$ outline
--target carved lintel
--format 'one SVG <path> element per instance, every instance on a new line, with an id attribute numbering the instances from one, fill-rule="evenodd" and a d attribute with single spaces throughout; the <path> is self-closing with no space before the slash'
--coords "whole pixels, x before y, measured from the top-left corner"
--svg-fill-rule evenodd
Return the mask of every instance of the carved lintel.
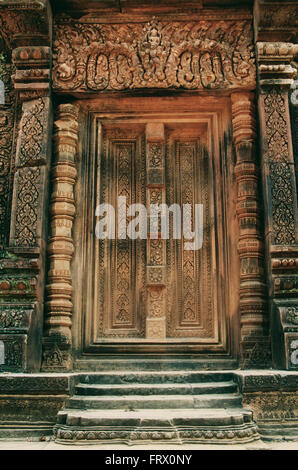
<path id="1" fill-rule="evenodd" d="M 208 21 L 194 22 L 196 21 L 174 23 L 154 20 L 147 23 L 129 23 L 118 25 L 110 24 L 86 23 L 59 16 L 54 27 L 55 33 L 53 55 L 53 86 L 56 91 L 94 92 L 105 90 L 117 90 L 150 88 L 195 89 L 249 88 L 255 86 L 255 62 L 251 23 L 247 21 L 221 21 L 220 34 L 217 22 Z"/>
<path id="2" fill-rule="evenodd" d="M 67 369 L 71 367 L 69 355 L 69 349 L 71 344 L 72 288 L 70 265 L 74 249 L 72 234 L 72 227 L 75 214 L 74 187 L 77 174 L 75 162 L 78 138 L 78 107 L 66 104 L 58 106 L 56 119 L 54 123 L 54 147 L 55 157 L 52 174 L 51 219 L 51 234 L 48 246 L 50 265 L 48 276 L 46 310 L 47 308 L 46 327 L 44 342 L 43 370 L 56 369 Z"/>

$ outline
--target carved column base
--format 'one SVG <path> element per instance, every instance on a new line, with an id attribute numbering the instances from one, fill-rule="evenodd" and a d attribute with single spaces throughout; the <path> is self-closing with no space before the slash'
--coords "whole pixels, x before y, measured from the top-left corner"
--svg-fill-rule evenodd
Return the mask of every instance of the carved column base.
<path id="1" fill-rule="evenodd" d="M 297 299 L 284 299 L 280 301 L 277 300 L 273 301 L 273 359 L 274 367 L 279 369 L 294 370 L 298 370 L 298 314 Z"/>
<path id="2" fill-rule="evenodd" d="M 37 258 L 29 258 L 26 259 L 18 257 L 10 252 L 6 251 L 2 253 L 3 257 L 0 262 L 0 372 L 36 372 L 40 370 L 41 354 L 42 318 L 43 311 L 42 304 L 37 300 L 40 296 L 40 271 Z"/>
<path id="3" fill-rule="evenodd" d="M 48 337 L 43 338 L 43 354 L 42 371 L 47 372 L 60 372 L 72 370 L 71 341 L 61 337 L 53 335 Z"/>
<path id="4" fill-rule="evenodd" d="M 240 353 L 240 369 L 264 369 L 272 367 L 271 350 L 271 341 L 270 337 L 261 336 L 253 335 L 241 338 Z"/>

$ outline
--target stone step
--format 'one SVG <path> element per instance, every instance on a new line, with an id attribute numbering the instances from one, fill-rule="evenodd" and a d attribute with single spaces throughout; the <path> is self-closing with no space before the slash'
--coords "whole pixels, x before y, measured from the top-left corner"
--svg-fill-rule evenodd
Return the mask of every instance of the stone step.
<path id="1" fill-rule="evenodd" d="M 108 384 L 101 385 L 97 384 L 78 384 L 75 389 L 76 395 L 90 396 L 115 395 L 127 396 L 128 395 L 141 395 L 145 396 L 156 395 L 185 395 L 220 394 L 233 393 L 237 392 L 237 385 L 233 381 L 228 382 L 217 382 L 195 383 L 184 383 L 138 384 Z"/>
<path id="2" fill-rule="evenodd" d="M 62 442 L 81 443 L 85 441 L 89 443 L 101 442 L 126 443 L 132 444 L 156 442 L 182 443 L 191 442 L 229 443 L 238 442 L 249 442 L 259 438 L 256 427 L 253 421 L 251 412 L 243 409 L 174 409 L 176 410 L 164 408 L 163 410 L 143 410 L 126 412 L 122 410 L 99 410 L 77 411 L 66 409 L 58 413 L 58 421 L 54 431 L 56 440 Z"/>
<path id="3" fill-rule="evenodd" d="M 197 383 L 214 382 L 233 381 L 233 373 L 229 372 L 199 372 L 185 371 L 181 372 L 175 371 L 141 371 L 127 372 L 121 371 L 123 372 L 108 372 L 110 373 L 102 372 L 80 374 L 79 379 L 80 383 L 89 384 L 131 384 L 142 383 L 147 384 L 170 383 Z"/>
<path id="4" fill-rule="evenodd" d="M 157 409 L 202 408 L 221 408 L 240 407 L 242 403 L 242 396 L 237 393 L 228 393 L 223 395 L 219 394 L 175 395 L 157 395 L 145 396 L 141 395 L 113 396 L 72 396 L 67 403 L 67 407 L 75 409 L 117 409 L 119 410 Z"/>
<path id="5" fill-rule="evenodd" d="M 74 368 L 78 371 L 89 371 L 92 373 L 95 371 L 117 371 L 121 373 L 121 371 L 191 371 L 197 371 L 232 370 L 237 368 L 237 361 L 227 358 L 211 358 L 207 356 L 201 356 L 201 359 L 190 357 L 172 356 L 170 360 L 160 356 L 153 359 L 144 357 L 140 359 L 140 356 L 135 357 L 129 356 L 116 356 L 112 359 L 102 357 L 100 361 L 97 357 L 88 357 L 88 359 L 80 359 L 75 362 Z"/>
<path id="6" fill-rule="evenodd" d="M 116 426 L 127 425 L 150 426 L 159 424 L 168 425 L 186 425 L 191 424 L 195 426 L 215 424 L 221 426 L 233 424 L 241 424 L 252 421 L 252 412 L 238 408 L 234 409 L 207 409 L 203 408 L 193 410 L 183 409 L 143 410 L 134 411 L 114 410 L 85 410 L 75 411 L 70 409 L 66 409 L 58 413 L 58 424 L 64 424 L 72 426 L 103 426 L 101 425 Z"/>

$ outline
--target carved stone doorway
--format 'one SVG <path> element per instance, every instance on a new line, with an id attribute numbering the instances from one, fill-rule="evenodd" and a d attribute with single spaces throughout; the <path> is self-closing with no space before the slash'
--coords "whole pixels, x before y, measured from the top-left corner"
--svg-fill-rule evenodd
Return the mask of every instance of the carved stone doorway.
<path id="1" fill-rule="evenodd" d="M 211 353 L 232 356 L 236 351 L 235 341 L 238 333 L 237 305 L 231 294 L 238 286 L 237 249 L 237 224 L 234 205 L 236 192 L 233 176 L 233 157 L 229 142 L 230 102 L 225 96 L 218 99 L 187 96 L 183 98 L 121 98 L 90 102 L 81 127 L 82 154 L 77 187 L 77 213 L 75 232 L 76 253 L 73 265 L 75 314 L 74 319 L 74 342 L 82 354 L 113 353 L 168 353 L 175 354 Z M 198 250 L 185 250 L 184 239 L 173 239 L 173 218 L 170 217 L 170 239 L 119 239 L 111 240 L 98 240 L 94 234 L 98 219 L 95 215 L 96 206 L 107 202 L 115 208 L 116 222 L 118 218 L 117 200 L 118 196 L 126 196 L 127 205 L 142 204 L 149 210 L 149 204 L 179 204 L 203 204 L 203 247 Z M 109 109 L 108 113 L 97 111 L 101 109 Z M 85 102 L 79 104 L 83 110 Z"/>

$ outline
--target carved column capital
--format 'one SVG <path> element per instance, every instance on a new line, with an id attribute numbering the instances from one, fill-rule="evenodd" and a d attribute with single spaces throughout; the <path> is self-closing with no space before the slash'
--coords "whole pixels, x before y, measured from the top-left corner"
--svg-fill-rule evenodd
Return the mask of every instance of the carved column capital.
<path id="1" fill-rule="evenodd" d="M 51 58 L 51 48 L 47 46 L 25 46 L 14 49 L 12 55 L 12 61 L 16 70 L 13 77 L 14 87 L 22 101 L 34 99 L 50 95 L 50 80 Z"/>
<path id="2" fill-rule="evenodd" d="M 292 0 L 288 1 L 280 0 L 255 0 L 254 5 L 254 11 L 255 41 L 274 41 L 297 42 L 297 28 L 298 6 L 298 0 Z"/>
<path id="3" fill-rule="evenodd" d="M 252 92 L 233 92 L 231 95 L 232 108 L 233 128 L 233 133 L 234 141 L 236 146 L 244 141 L 248 141 L 255 142 L 256 134 L 255 103 L 254 105 L 255 94 Z"/>
<path id="4" fill-rule="evenodd" d="M 259 83 L 261 87 L 276 85 L 284 87 L 291 87 L 296 70 L 292 67 L 291 63 L 293 59 L 298 52 L 298 44 L 279 42 L 259 42 L 257 45 L 257 54 L 259 77 Z"/>
<path id="5" fill-rule="evenodd" d="M 49 45 L 51 41 L 52 23 L 52 16 L 50 2 L 49 0 L 21 0 L 15 1 L 5 0 L 0 2 L 0 36 L 8 51 L 20 46 L 32 44 L 33 45 Z"/>

